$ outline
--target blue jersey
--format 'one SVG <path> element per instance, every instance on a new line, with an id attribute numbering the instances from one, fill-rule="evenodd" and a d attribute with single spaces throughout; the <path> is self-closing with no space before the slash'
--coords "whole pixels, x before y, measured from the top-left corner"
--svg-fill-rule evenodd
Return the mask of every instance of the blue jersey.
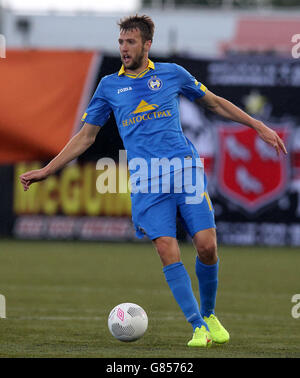
<path id="1" fill-rule="evenodd" d="M 127 151 L 128 161 L 134 158 L 142 158 L 149 162 L 151 158 L 166 158 L 171 159 L 177 157 L 181 159 L 199 157 L 195 148 L 189 140 L 184 136 L 180 122 L 179 105 L 179 96 L 183 95 L 192 101 L 205 95 L 207 89 L 182 67 L 172 63 L 154 63 L 149 59 L 148 66 L 144 71 L 137 75 L 126 73 L 123 65 L 119 72 L 103 77 L 98 86 L 90 102 L 82 120 L 93 125 L 104 126 L 112 111 L 114 113 L 120 136 Z"/>

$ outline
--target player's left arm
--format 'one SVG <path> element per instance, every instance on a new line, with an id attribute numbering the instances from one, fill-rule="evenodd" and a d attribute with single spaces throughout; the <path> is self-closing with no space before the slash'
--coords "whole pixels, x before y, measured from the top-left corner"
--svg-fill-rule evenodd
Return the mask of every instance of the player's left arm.
<path id="1" fill-rule="evenodd" d="M 287 151 L 284 144 L 282 140 L 276 132 L 267 126 L 262 122 L 253 118 L 229 101 L 207 90 L 204 96 L 198 99 L 197 98 L 197 102 L 204 106 L 213 112 L 223 117 L 255 129 L 260 137 L 267 143 L 276 149 L 277 153 L 279 156 L 280 150 L 287 155 Z"/>

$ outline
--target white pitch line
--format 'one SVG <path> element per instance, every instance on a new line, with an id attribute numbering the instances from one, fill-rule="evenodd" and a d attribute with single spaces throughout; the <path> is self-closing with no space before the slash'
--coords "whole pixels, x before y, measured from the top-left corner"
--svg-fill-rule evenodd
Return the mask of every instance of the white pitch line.
<path id="1" fill-rule="evenodd" d="M 62 321 L 69 320 L 79 320 L 96 321 L 103 320 L 106 318 L 97 316 L 93 317 L 75 316 L 74 317 L 70 316 L 28 316 L 23 316 L 21 317 L 17 317 L 12 320 L 42 320 L 40 321 L 47 320 L 56 320 L 54 321 L 60 320 L 64 320 Z"/>
<path id="2" fill-rule="evenodd" d="M 27 320 L 31 320 L 44 321 L 44 320 L 51 321 L 49 320 L 58 321 L 81 320 L 88 321 L 102 321 L 107 319 L 107 316 L 96 316 L 92 317 L 88 316 L 40 316 L 21 316 L 19 317 L 11 317 L 10 320 L 16 320 L 20 321 Z M 153 319 L 158 320 L 177 320 L 178 318 L 179 317 L 171 316 L 167 316 L 159 317 L 153 316 Z"/>

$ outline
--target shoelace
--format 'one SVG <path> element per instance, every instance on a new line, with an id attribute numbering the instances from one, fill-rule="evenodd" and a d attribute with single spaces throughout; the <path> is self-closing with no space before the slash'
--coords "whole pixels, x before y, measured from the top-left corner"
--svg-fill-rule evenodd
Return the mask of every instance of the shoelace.
<path id="1" fill-rule="evenodd" d="M 210 327 L 211 328 L 215 331 L 217 331 L 221 329 L 221 325 L 217 318 L 214 316 L 212 316 L 212 318 L 214 321 L 215 322 L 211 322 Z"/>

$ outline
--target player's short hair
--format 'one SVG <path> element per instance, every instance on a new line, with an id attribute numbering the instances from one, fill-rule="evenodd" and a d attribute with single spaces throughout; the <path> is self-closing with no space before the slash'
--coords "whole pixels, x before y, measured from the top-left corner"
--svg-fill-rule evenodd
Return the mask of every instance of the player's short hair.
<path id="1" fill-rule="evenodd" d="M 154 23 L 150 17 L 146 15 L 142 15 L 140 16 L 136 14 L 137 15 L 133 16 L 126 17 L 122 19 L 118 22 L 119 28 L 120 26 L 120 31 L 130 31 L 134 29 L 139 29 L 141 34 L 142 39 L 144 43 L 150 39 L 152 43 L 154 33 L 154 29 L 155 27 Z"/>

